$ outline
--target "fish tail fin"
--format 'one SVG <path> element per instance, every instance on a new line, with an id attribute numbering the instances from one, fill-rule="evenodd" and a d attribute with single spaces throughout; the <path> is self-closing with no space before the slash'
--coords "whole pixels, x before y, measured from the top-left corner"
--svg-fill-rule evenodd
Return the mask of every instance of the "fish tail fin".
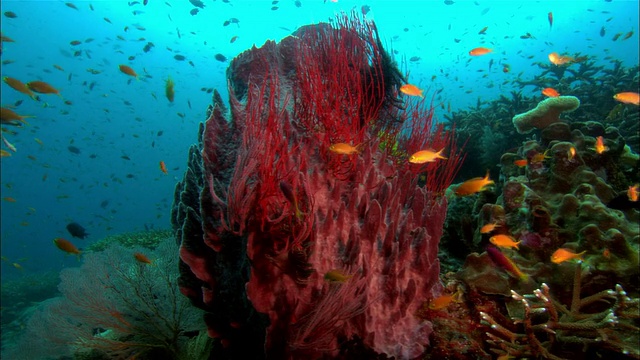
<path id="1" fill-rule="evenodd" d="M 442 150 L 441 148 L 441 150 L 436 153 L 438 154 L 436 154 L 438 158 L 445 160 L 449 159 L 442 154 L 445 149 L 444 147 Z"/>

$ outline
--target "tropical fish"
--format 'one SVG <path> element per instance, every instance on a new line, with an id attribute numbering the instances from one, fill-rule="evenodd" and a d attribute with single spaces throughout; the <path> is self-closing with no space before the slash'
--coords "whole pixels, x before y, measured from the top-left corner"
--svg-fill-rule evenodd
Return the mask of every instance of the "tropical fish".
<path id="1" fill-rule="evenodd" d="M 486 250 L 489 257 L 494 263 L 506 271 L 511 275 L 523 281 L 527 281 L 529 276 L 522 272 L 520 268 L 509 258 L 505 255 L 497 248 L 492 246 L 488 246 Z"/>
<path id="2" fill-rule="evenodd" d="M 637 202 L 639 197 L 639 193 L 638 195 L 640 185 L 638 184 L 633 185 L 635 186 L 629 186 L 627 193 L 628 199 L 633 202 Z"/>
<path id="3" fill-rule="evenodd" d="M 506 73 L 510 72 L 511 68 L 509 64 L 504 64 L 502 69 L 503 73 Z"/>
<path id="4" fill-rule="evenodd" d="M 505 248 L 512 248 L 519 249 L 519 243 L 522 241 L 514 241 L 516 240 L 512 236 L 501 234 L 490 237 L 490 241 L 491 243 L 497 246 Z"/>
<path id="5" fill-rule="evenodd" d="M 548 19 L 550 27 L 551 30 L 553 23 L 553 16 L 552 12 L 549 12 L 548 15 Z"/>
<path id="6" fill-rule="evenodd" d="M 479 56 L 487 54 L 493 51 L 492 49 L 483 47 L 478 47 L 469 51 L 469 55 L 474 56 Z"/>
<path id="7" fill-rule="evenodd" d="M 422 90 L 414 85 L 410 84 L 405 84 L 400 87 L 400 91 L 405 94 L 407 95 L 414 96 L 418 96 L 422 98 L 424 98 L 423 94 L 423 90 Z"/>
<path id="8" fill-rule="evenodd" d="M 575 147 L 571 146 L 567 152 L 567 158 L 570 162 L 571 161 L 575 158 L 576 154 L 576 150 Z"/>
<path id="9" fill-rule="evenodd" d="M 79 224 L 75 222 L 70 222 L 66 227 L 66 228 L 71 235 L 76 238 L 84 239 L 89 235 L 86 231 L 84 227 L 83 227 Z"/>
<path id="10" fill-rule="evenodd" d="M 12 110 L 7 108 L 2 107 L 1 109 L 0 107 L 0 121 L 4 124 L 13 125 L 17 125 L 19 124 L 14 121 L 18 121 L 21 122 L 25 124 L 29 124 L 23 119 L 33 117 L 35 116 L 27 115 L 23 116 L 16 113 Z"/>
<path id="11" fill-rule="evenodd" d="M 353 277 L 353 275 L 347 275 L 342 271 L 338 269 L 335 269 L 328 272 L 324 274 L 324 279 L 330 282 L 334 282 L 343 283 L 349 279 Z"/>
<path id="12" fill-rule="evenodd" d="M 32 91 L 43 94 L 55 94 L 61 97 L 63 97 L 62 96 L 58 90 L 49 84 L 43 81 L 31 81 L 26 84 Z"/>
<path id="13" fill-rule="evenodd" d="M 599 33 L 601 37 L 604 37 L 605 35 L 605 28 L 603 25 L 600 30 L 600 33 Z"/>
<path id="14" fill-rule="evenodd" d="M 626 34 L 625 35 L 622 39 L 623 40 L 629 39 L 629 38 L 633 36 L 634 32 L 633 30 L 631 31 Z"/>
<path id="15" fill-rule="evenodd" d="M 616 41 L 622 34 L 623 33 L 618 33 L 614 35 L 612 39 L 612 41 Z"/>
<path id="16" fill-rule="evenodd" d="M 160 169 L 164 174 L 168 174 L 168 171 L 164 162 L 165 161 L 160 161 L 159 164 Z"/>
<path id="17" fill-rule="evenodd" d="M 11 155 L 11 153 L 3 149 L 0 149 L 0 157 L 10 157 Z"/>
<path id="18" fill-rule="evenodd" d="M 167 99 L 171 102 L 175 101 L 174 100 L 175 91 L 174 90 L 174 83 L 170 76 L 169 76 L 166 81 L 165 88 L 165 92 Z"/>
<path id="19" fill-rule="evenodd" d="M 146 264 L 152 264 L 152 261 L 145 255 L 139 252 L 137 252 L 133 254 L 135 259 L 136 260 L 141 263 Z"/>
<path id="20" fill-rule="evenodd" d="M 5 13 L 4 11 L 4 15 L 8 18 L 16 18 L 17 16 L 14 12 L 10 11 L 6 11 Z"/>
<path id="21" fill-rule="evenodd" d="M 33 99 L 36 100 L 36 96 L 34 92 L 25 84 L 19 80 L 17 79 L 6 76 L 2 78 L 5 83 L 15 90 L 21 93 L 25 94 L 29 96 Z"/>
<path id="22" fill-rule="evenodd" d="M 563 262 L 575 259 L 579 260 L 583 260 L 583 255 L 587 252 L 585 251 L 578 253 L 576 253 L 569 249 L 564 248 L 560 248 L 554 252 L 551 256 L 551 261 L 554 263 L 559 264 Z"/>
<path id="23" fill-rule="evenodd" d="M 468 180 L 457 186 L 455 190 L 455 194 L 459 196 L 463 196 L 472 195 L 478 192 L 486 190 L 486 186 L 494 184 L 494 181 L 489 179 L 489 170 L 484 178 L 479 177 Z"/>
<path id="24" fill-rule="evenodd" d="M 548 87 L 549 88 L 545 88 L 540 92 L 544 95 L 548 97 L 557 97 L 561 95 L 555 89 Z"/>
<path id="25" fill-rule="evenodd" d="M 432 310 L 440 310 L 446 308 L 453 302 L 459 302 L 463 291 L 459 290 L 452 294 L 446 295 L 442 295 L 436 298 L 429 300 L 428 308 Z"/>
<path id="26" fill-rule="evenodd" d="M 339 154 L 346 155 L 350 155 L 361 152 L 358 148 L 359 145 L 354 147 L 354 146 L 344 143 L 335 143 L 337 144 L 332 144 L 329 148 L 330 151 Z"/>
<path id="27" fill-rule="evenodd" d="M 523 167 L 527 165 L 528 163 L 527 159 L 517 159 L 519 160 L 515 160 L 513 164 L 519 167 Z"/>
<path id="28" fill-rule="evenodd" d="M 9 149 L 10 150 L 14 152 L 18 152 L 17 151 L 16 147 L 12 144 L 3 136 L 1 136 L 2 140 L 2 141 Z"/>
<path id="29" fill-rule="evenodd" d="M 551 158 L 547 155 L 549 150 L 547 150 L 543 153 L 538 153 L 532 156 L 532 157 L 530 161 L 531 164 L 537 164 L 542 162 L 546 159 L 549 158 Z"/>
<path id="30" fill-rule="evenodd" d="M 495 228 L 499 227 L 501 226 L 496 223 L 495 222 L 493 223 L 488 223 L 481 227 L 480 232 L 480 233 L 484 234 L 489 233 L 495 230 Z"/>
<path id="31" fill-rule="evenodd" d="M 3 200 L 9 202 L 15 203 L 17 201 L 14 198 L 10 197 L 4 197 Z"/>
<path id="32" fill-rule="evenodd" d="M 74 245 L 69 241 L 65 239 L 61 238 L 55 238 L 53 241 L 56 246 L 61 250 L 67 253 L 79 255 L 81 254 L 81 251 Z"/>
<path id="33" fill-rule="evenodd" d="M 602 136 L 598 136 L 596 139 L 596 142 L 594 148 L 597 154 L 601 154 L 610 149 L 604 144 L 604 140 Z"/>
<path id="34" fill-rule="evenodd" d="M 230 39 L 230 43 L 234 43 L 238 38 L 238 36 L 234 36 Z"/>
<path id="35" fill-rule="evenodd" d="M 640 94 L 639 94 L 635 92 L 622 92 L 617 94 L 616 94 L 612 97 L 617 101 L 627 104 L 640 105 Z"/>
<path id="36" fill-rule="evenodd" d="M 138 74 L 130 67 L 126 65 L 122 64 L 120 65 L 119 66 L 119 70 L 123 73 L 130 76 L 135 77 L 137 80 L 138 78 Z"/>
<path id="37" fill-rule="evenodd" d="M 486 26 L 484 27 L 477 33 L 482 35 L 486 34 L 486 30 L 488 29 L 488 26 Z"/>
<path id="38" fill-rule="evenodd" d="M 447 158 L 442 155 L 444 148 L 437 152 L 432 149 L 422 150 L 417 152 L 410 156 L 409 163 L 418 164 L 422 164 L 430 162 L 434 162 L 438 159 L 446 160 Z"/>

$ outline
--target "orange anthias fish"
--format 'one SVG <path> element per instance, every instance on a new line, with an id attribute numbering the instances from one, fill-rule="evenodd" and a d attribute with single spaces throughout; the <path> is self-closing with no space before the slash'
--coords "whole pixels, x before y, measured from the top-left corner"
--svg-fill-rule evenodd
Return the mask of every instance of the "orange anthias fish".
<path id="1" fill-rule="evenodd" d="M 479 177 L 468 180 L 459 185 L 455 190 L 455 194 L 459 196 L 463 196 L 472 195 L 478 192 L 486 190 L 486 186 L 494 184 L 494 181 L 489 179 L 489 171 L 484 178 Z"/>
<path id="2" fill-rule="evenodd" d="M 454 294 L 446 295 L 442 295 L 436 298 L 429 300 L 428 308 L 432 310 L 440 310 L 446 308 L 453 302 L 460 302 L 461 294 L 462 296 L 462 292 L 459 288 Z"/>
<path id="3" fill-rule="evenodd" d="M 159 164 L 160 169 L 164 174 L 168 174 L 168 171 L 164 162 L 165 161 L 160 161 Z"/>
<path id="4" fill-rule="evenodd" d="M 552 28 L 553 22 L 553 16 L 552 12 L 549 12 L 548 15 L 548 19 L 550 27 L 551 28 Z"/>
<path id="5" fill-rule="evenodd" d="M 141 263 L 148 264 L 152 264 L 152 261 L 145 255 L 139 252 L 137 252 L 133 254 L 135 259 L 136 260 Z"/>
<path id="6" fill-rule="evenodd" d="M 0 107 L 0 121 L 4 124 L 13 125 L 17 125 L 19 124 L 14 122 L 17 121 L 27 124 L 27 122 L 23 119 L 35 116 L 25 115 L 27 116 L 22 116 L 16 113 L 12 110 L 7 108 L 2 107 L 1 109 Z"/>
<path id="7" fill-rule="evenodd" d="M 587 252 L 585 251 L 578 253 L 576 253 L 569 249 L 564 248 L 560 248 L 554 252 L 551 257 L 551 261 L 554 263 L 559 264 L 566 261 L 575 259 L 579 260 L 583 260 L 583 255 Z"/>
<path id="8" fill-rule="evenodd" d="M 482 47 L 478 47 L 469 51 L 469 55 L 474 56 L 479 56 L 487 54 L 492 52 L 493 50 L 488 48 Z"/>
<path id="9" fill-rule="evenodd" d="M 339 269 L 335 269 L 328 272 L 324 274 L 324 279 L 330 282 L 334 282 L 343 283 L 349 279 L 353 277 L 353 275 L 347 275 Z"/>
<path id="10" fill-rule="evenodd" d="M 82 252 L 76 248 L 71 242 L 65 239 L 61 238 L 55 238 L 53 241 L 56 246 L 61 250 L 67 253 L 79 255 Z"/>
<path id="11" fill-rule="evenodd" d="M 602 136 L 598 136 L 596 139 L 595 148 L 594 148 L 597 154 L 601 154 L 610 149 L 604 144 L 604 140 Z"/>
<path id="12" fill-rule="evenodd" d="M 446 160 L 447 158 L 442 155 L 444 148 L 439 151 L 435 151 L 431 149 L 423 150 L 417 152 L 410 156 L 409 163 L 418 164 L 422 164 L 436 161 L 437 159 L 441 159 Z"/>
<path id="13" fill-rule="evenodd" d="M 346 143 L 338 143 L 331 145 L 329 148 L 330 151 L 339 154 L 346 155 L 350 155 L 355 154 L 361 152 L 358 148 L 359 145 L 355 147 Z"/>
<path id="14" fill-rule="evenodd" d="M 640 185 L 638 184 L 633 185 L 635 186 L 629 186 L 627 193 L 628 199 L 633 202 L 637 202 L 639 198 L 639 193 L 638 195 Z"/>
<path id="15" fill-rule="evenodd" d="M 549 61 L 555 65 L 562 65 L 576 61 L 576 59 L 572 57 L 559 55 L 557 52 L 553 52 L 548 55 Z"/>
<path id="16" fill-rule="evenodd" d="M 36 100 L 36 96 L 34 92 L 25 84 L 19 80 L 17 79 L 6 76 L 2 78 L 5 83 L 15 90 L 21 93 L 25 94 L 29 96 L 33 99 Z"/>
<path id="17" fill-rule="evenodd" d="M 480 232 L 480 233 L 484 234 L 489 233 L 495 230 L 495 228 L 499 227 L 501 226 L 496 223 L 495 222 L 493 223 L 488 223 L 481 227 Z"/>
<path id="18" fill-rule="evenodd" d="M 639 94 L 635 92 L 622 92 L 617 94 L 616 94 L 612 97 L 617 101 L 627 104 L 632 104 L 637 106 L 640 105 L 640 94 Z"/>
<path id="19" fill-rule="evenodd" d="M 422 90 L 414 85 L 410 84 L 405 84 L 400 87 L 400 91 L 405 94 L 407 95 L 414 96 L 418 96 L 422 98 L 424 98 L 423 94 L 423 90 Z"/>
<path id="20" fill-rule="evenodd" d="M 557 97 L 561 95 L 554 89 L 549 87 L 548 88 L 544 88 L 541 93 L 546 96 L 549 97 Z"/>
<path id="21" fill-rule="evenodd" d="M 43 94 L 55 94 L 61 97 L 63 97 L 62 96 L 58 90 L 49 84 L 43 81 L 31 81 L 26 84 L 32 91 Z"/>
<path id="22" fill-rule="evenodd" d="M 486 250 L 489 257 L 494 263 L 505 270 L 511 275 L 523 281 L 528 281 L 528 275 L 522 272 L 520 268 L 509 258 L 505 255 L 497 248 L 492 246 L 488 246 Z"/>
<path id="23" fill-rule="evenodd" d="M 549 150 L 547 150 L 543 153 L 538 153 L 533 156 L 530 161 L 531 164 L 537 164 L 542 162 L 546 159 L 551 157 L 547 155 Z"/>
<path id="24" fill-rule="evenodd" d="M 122 64 L 119 66 L 120 71 L 125 74 L 136 78 L 137 80 L 138 78 L 138 74 L 130 67 L 126 65 Z"/>
<path id="25" fill-rule="evenodd" d="M 491 243 L 497 246 L 505 248 L 514 248 L 518 250 L 519 248 L 519 243 L 522 241 L 516 241 L 516 239 L 511 236 L 502 234 L 499 235 L 491 236 L 490 241 Z"/>
<path id="26" fill-rule="evenodd" d="M 517 159 L 519 160 L 515 160 L 513 164 L 519 167 L 522 167 L 527 166 L 528 162 L 527 159 Z"/>

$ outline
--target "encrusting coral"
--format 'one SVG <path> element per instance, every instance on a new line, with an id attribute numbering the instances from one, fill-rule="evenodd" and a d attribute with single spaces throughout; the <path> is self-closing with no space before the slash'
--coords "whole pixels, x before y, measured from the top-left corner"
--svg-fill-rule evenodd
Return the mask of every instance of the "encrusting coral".
<path id="1" fill-rule="evenodd" d="M 542 101 L 533 109 L 525 113 L 514 116 L 512 120 L 514 126 L 520 134 L 528 133 L 534 129 L 543 129 L 554 123 L 561 121 L 559 117 L 561 113 L 573 111 L 579 107 L 580 103 L 579 99 L 573 96 L 559 96 L 557 97 L 551 97 Z"/>

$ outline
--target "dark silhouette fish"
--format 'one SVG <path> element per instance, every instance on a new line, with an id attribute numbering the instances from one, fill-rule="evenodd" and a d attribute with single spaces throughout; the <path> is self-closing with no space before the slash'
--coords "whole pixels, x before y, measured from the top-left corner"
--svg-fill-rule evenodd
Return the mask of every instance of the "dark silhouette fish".
<path id="1" fill-rule="evenodd" d="M 68 146 L 68 150 L 72 153 L 76 154 L 80 154 L 81 152 L 82 151 L 78 148 L 74 146 Z"/>
<path id="2" fill-rule="evenodd" d="M 86 238 L 89 234 L 86 231 L 80 224 L 73 222 L 71 222 L 65 227 L 72 236 L 73 237 L 82 239 Z"/>

